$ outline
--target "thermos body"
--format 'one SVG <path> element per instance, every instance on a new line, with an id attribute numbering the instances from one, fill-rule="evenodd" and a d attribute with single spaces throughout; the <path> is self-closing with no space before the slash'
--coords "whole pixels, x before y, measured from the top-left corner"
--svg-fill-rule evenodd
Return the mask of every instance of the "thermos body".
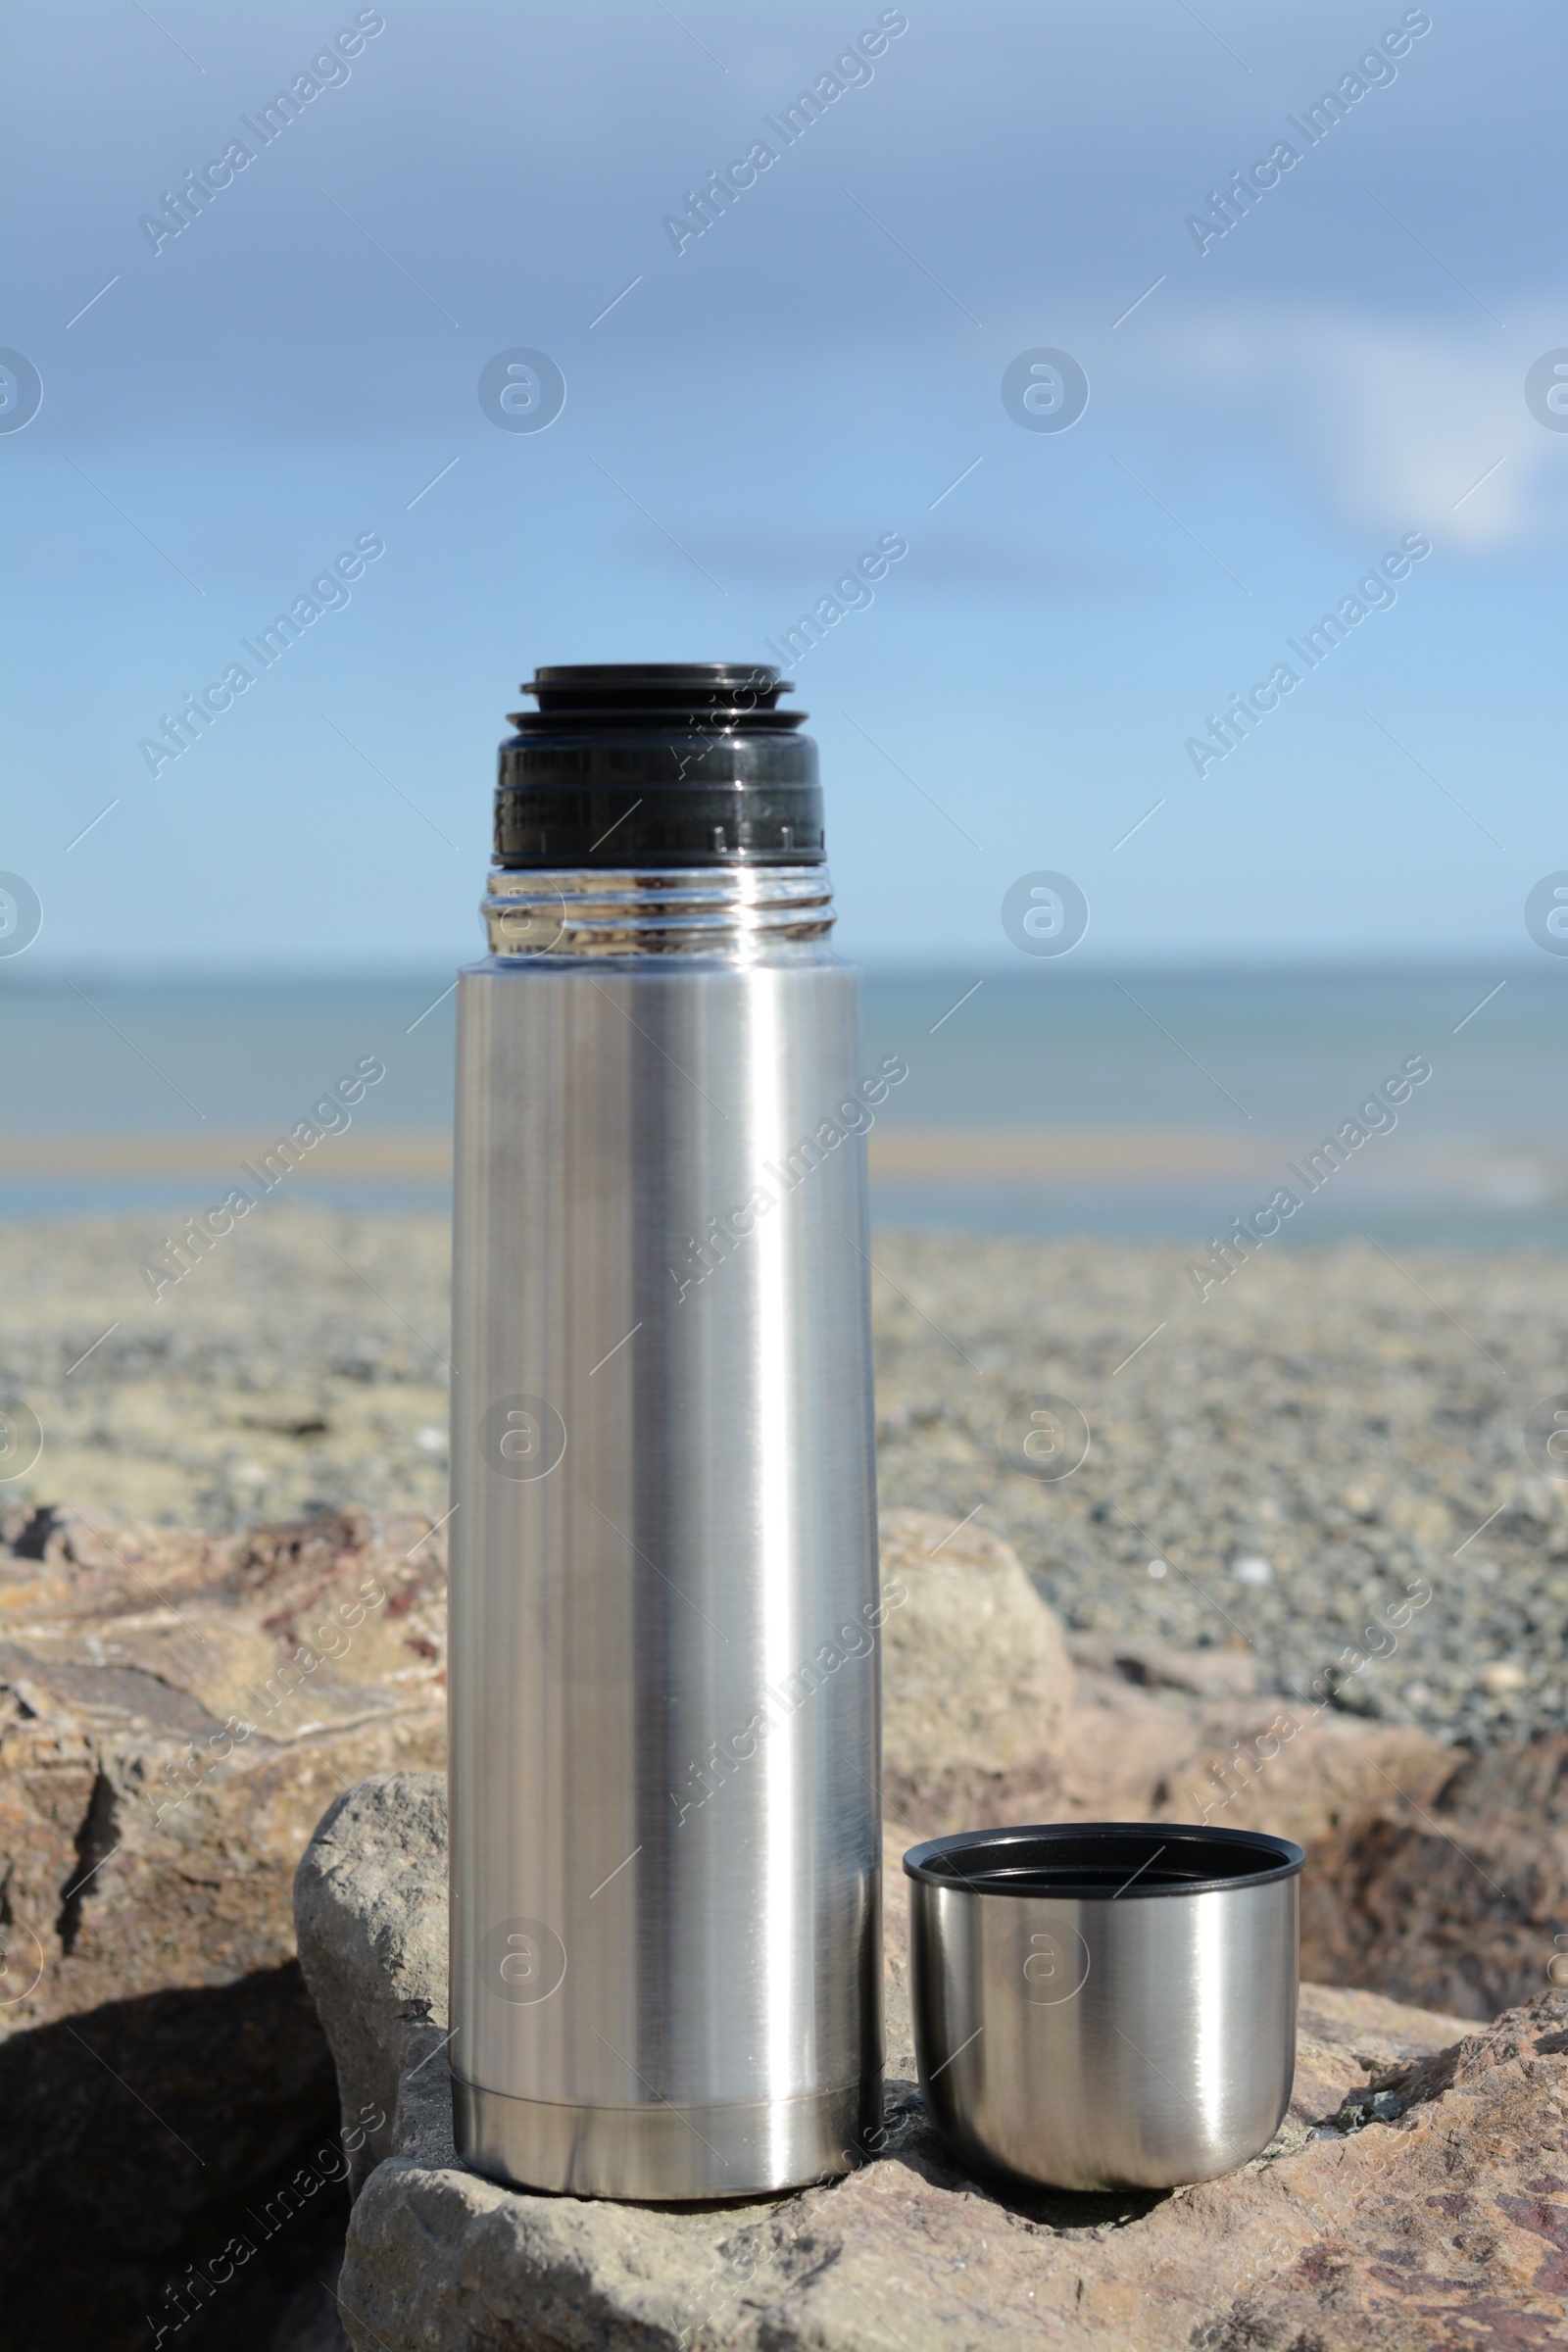
<path id="1" fill-rule="evenodd" d="M 743 2196 L 846 2170 L 881 2120 L 878 1627 L 864 1131 L 877 1083 L 858 1068 L 858 974 L 822 944 L 827 921 L 754 923 L 752 875 L 526 876 L 526 885 L 593 892 L 601 922 L 545 934 L 541 952 L 494 955 L 460 978 L 454 1286 L 450 1672 L 454 2081 L 458 2152 L 480 2171 L 533 2188 L 655 2200 Z M 680 902 L 683 880 L 718 916 L 699 938 L 641 916 L 648 899 Z M 788 914 L 790 876 L 769 885 Z"/>

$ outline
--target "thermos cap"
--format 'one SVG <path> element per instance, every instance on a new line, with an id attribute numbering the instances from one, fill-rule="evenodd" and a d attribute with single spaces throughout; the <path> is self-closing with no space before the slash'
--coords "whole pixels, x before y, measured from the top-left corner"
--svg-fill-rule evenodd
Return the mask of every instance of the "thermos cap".
<path id="1" fill-rule="evenodd" d="M 512 714 L 516 733 L 501 744 L 495 823 L 496 863 L 509 868 L 662 867 L 820 863 L 825 854 L 816 745 L 799 729 L 806 713 L 778 709 L 778 698 L 794 688 L 770 665 L 715 662 L 542 666 L 523 690 L 537 701 L 537 710 Z"/>

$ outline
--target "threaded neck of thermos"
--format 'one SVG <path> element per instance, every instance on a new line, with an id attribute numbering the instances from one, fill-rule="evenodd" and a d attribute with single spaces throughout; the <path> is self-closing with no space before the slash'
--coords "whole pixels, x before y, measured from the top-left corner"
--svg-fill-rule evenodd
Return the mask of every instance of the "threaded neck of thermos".
<path id="1" fill-rule="evenodd" d="M 825 938 L 835 921 L 828 868 L 819 863 L 805 866 L 748 865 L 667 868 L 497 869 L 481 907 L 492 955 L 500 958 L 704 955 L 771 956 Z"/>

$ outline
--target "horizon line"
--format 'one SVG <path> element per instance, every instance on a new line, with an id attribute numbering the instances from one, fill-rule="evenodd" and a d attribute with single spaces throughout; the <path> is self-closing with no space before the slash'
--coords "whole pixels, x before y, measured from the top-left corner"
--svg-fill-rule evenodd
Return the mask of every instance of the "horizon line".
<path id="1" fill-rule="evenodd" d="M 848 956 L 867 981 L 922 984 L 969 979 L 989 985 L 1045 985 L 1076 979 L 1109 979 L 1120 973 L 1176 978 L 1460 980 L 1483 974 L 1511 981 L 1553 977 L 1552 968 L 1538 958 L 1492 956 L 1482 950 L 1442 959 L 1392 954 L 1256 956 L 1176 955 L 1004 962 L 954 957 L 922 963 L 864 955 Z M 367 988 L 418 987 L 455 975 L 485 960 L 355 966 L 351 964 L 238 965 L 215 963 L 128 966 L 119 958 L 80 959 L 21 970 L 0 968 L 0 991 L 39 994 L 70 990 L 74 981 L 92 979 L 119 987 L 277 989 L 328 986 Z"/>

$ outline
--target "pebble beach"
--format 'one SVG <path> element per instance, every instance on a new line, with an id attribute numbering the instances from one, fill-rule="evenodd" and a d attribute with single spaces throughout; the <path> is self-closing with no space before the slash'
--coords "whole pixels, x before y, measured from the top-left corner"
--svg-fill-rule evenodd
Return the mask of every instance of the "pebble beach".
<path id="1" fill-rule="evenodd" d="M 1541 1401 L 1568 1385 L 1568 1263 L 1547 1253 L 1390 1252 L 1369 1242 L 1262 1253 L 1200 1300 L 1182 1248 L 1161 1244 L 1006 1239 L 879 1230 L 873 1242 L 881 1496 L 980 1525 L 1013 1542 L 1042 1592 L 1078 1636 L 1252 1653 L 1258 1687 L 1482 1744 L 1568 1727 L 1568 1480 L 1553 1477 L 1526 1428 Z M 217 1247 L 154 1302 L 142 1272 L 165 1229 L 145 1213 L 9 1224 L 2 1237 L 9 1311 L 0 1388 L 42 1426 L 42 1453 L 1 1491 L 10 1529 L 47 1503 L 219 1531 L 355 1503 L 440 1515 L 446 1508 L 448 1223 L 439 1212 L 342 1212 L 280 1204 Z"/>

